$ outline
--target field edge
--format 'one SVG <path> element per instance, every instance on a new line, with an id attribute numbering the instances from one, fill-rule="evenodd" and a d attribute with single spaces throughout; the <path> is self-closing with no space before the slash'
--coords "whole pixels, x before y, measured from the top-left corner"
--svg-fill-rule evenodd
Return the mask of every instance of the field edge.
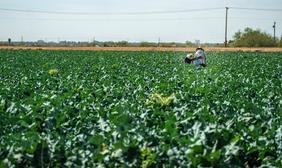
<path id="1" fill-rule="evenodd" d="M 174 51 L 191 52 L 195 51 L 195 47 L 35 47 L 15 46 L 0 46 L 0 50 L 3 49 L 24 50 L 70 50 L 97 51 Z M 239 48 L 229 47 L 225 48 L 221 47 L 203 47 L 206 51 L 225 52 L 227 51 L 232 52 L 282 52 L 282 48 L 249 48 L 245 47 Z"/>

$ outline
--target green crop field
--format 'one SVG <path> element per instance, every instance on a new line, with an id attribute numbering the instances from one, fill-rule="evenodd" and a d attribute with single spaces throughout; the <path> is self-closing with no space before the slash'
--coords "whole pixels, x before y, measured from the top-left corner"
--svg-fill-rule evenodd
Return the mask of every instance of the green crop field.
<path id="1" fill-rule="evenodd" d="M 64 51 L 0 50 L 0 167 L 155 167 L 282 167 L 282 53 L 214 52 L 207 53 L 208 68 L 201 68 L 181 63 L 187 53 L 181 52 L 128 52 L 106 51 Z"/>

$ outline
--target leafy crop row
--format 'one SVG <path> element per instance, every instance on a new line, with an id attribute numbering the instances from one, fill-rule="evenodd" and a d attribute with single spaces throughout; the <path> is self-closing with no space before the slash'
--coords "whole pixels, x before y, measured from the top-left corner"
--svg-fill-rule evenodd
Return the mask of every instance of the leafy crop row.
<path id="1" fill-rule="evenodd" d="M 182 63 L 183 52 L 132 52 L 92 51 L 54 51 L 0 50 L 0 167 L 143 167 L 195 167 L 199 166 L 208 167 L 254 167 L 265 166 L 282 167 L 282 53 L 208 53 L 208 68 L 199 68 Z"/>

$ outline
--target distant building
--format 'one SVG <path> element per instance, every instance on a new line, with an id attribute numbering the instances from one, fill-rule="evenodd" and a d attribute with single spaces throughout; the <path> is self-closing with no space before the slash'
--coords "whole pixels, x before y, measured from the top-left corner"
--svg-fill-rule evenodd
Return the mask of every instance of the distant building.
<path id="1" fill-rule="evenodd" d="M 45 43 L 45 41 L 43 40 L 38 40 L 37 43 L 39 45 L 44 45 Z"/>

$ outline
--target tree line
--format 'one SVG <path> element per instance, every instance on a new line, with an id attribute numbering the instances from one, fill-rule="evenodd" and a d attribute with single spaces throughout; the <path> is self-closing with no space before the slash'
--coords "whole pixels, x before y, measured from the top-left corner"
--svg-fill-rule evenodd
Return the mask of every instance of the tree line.
<path id="1" fill-rule="evenodd" d="M 73 47 L 198 47 L 198 41 L 194 43 L 190 41 L 187 41 L 183 43 L 177 42 L 149 42 L 145 41 L 141 42 L 116 41 L 98 41 L 88 42 L 66 41 L 52 42 L 48 42 L 41 40 L 34 42 L 20 42 L 18 41 L 14 42 L 9 38 L 7 42 L 0 42 L 0 45 L 5 46 L 9 45 L 14 46 L 28 46 L 46 47 L 50 46 Z M 228 42 L 228 46 L 233 47 L 282 47 L 282 35 L 280 39 L 276 37 L 275 39 L 271 34 L 262 31 L 258 29 L 254 29 L 247 27 L 243 31 L 239 30 L 234 34 L 233 39 Z M 223 43 L 202 43 L 201 46 L 206 47 L 208 46 L 213 47 L 224 47 Z"/>
<path id="2" fill-rule="evenodd" d="M 279 40 L 276 36 L 275 38 L 270 34 L 262 31 L 258 29 L 255 30 L 248 27 L 241 31 L 240 30 L 234 34 L 233 39 L 234 40 L 229 41 L 229 45 L 235 47 L 282 47 L 282 35 L 280 39 Z"/>

